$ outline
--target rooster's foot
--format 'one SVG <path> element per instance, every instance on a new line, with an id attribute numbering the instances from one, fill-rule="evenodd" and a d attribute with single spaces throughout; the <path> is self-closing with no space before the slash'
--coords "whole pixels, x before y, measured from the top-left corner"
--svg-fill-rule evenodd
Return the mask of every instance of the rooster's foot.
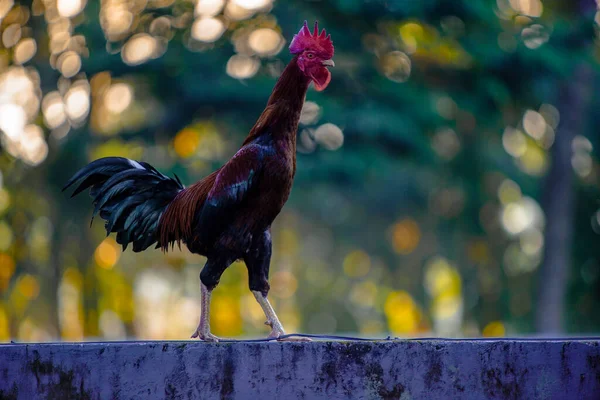
<path id="1" fill-rule="evenodd" d="M 198 328 L 191 337 L 192 338 L 198 338 L 201 340 L 209 342 L 219 342 L 220 338 L 216 336 L 209 332 L 201 332 Z"/>
<path id="2" fill-rule="evenodd" d="M 309 342 L 313 341 L 309 338 L 297 337 L 286 337 L 282 338 L 285 334 L 285 332 L 281 326 L 277 326 L 277 324 L 273 325 L 269 320 L 264 324 L 272 326 L 272 330 L 268 337 L 270 339 L 277 339 L 277 341 L 286 342 Z"/>

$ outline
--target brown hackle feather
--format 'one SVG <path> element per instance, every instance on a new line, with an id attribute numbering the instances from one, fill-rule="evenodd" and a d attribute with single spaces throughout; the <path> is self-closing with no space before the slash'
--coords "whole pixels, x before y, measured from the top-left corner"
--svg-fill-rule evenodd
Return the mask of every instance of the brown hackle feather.
<path id="1" fill-rule="evenodd" d="M 192 236 L 194 218 L 196 213 L 203 205 L 214 183 L 219 171 L 218 170 L 180 192 L 169 206 L 162 216 L 160 223 L 159 242 L 160 247 L 164 252 L 168 251 L 169 245 L 174 246 L 175 242 L 181 248 L 181 241 L 185 241 Z"/>

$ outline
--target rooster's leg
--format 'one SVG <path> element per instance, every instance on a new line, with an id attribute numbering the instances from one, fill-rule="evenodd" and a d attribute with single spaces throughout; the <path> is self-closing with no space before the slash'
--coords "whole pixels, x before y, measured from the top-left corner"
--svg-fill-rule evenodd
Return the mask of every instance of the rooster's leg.
<path id="1" fill-rule="evenodd" d="M 270 231 L 266 230 L 263 234 L 256 237 L 249 252 L 244 258 L 249 274 L 249 283 L 250 289 L 265 314 L 267 321 L 264 323 L 272 328 L 268 338 L 278 338 L 285 334 L 283 327 L 271 305 L 267 297 L 270 287 L 268 281 L 272 245 Z M 295 340 L 293 339 L 284 339 L 287 340 Z"/>
<path id="2" fill-rule="evenodd" d="M 278 338 L 285 334 L 283 327 L 271 305 L 266 296 L 262 292 L 253 290 L 252 292 L 255 298 L 261 307 L 267 319 L 268 320 L 264 323 L 272 328 L 271 332 L 268 337 L 271 338 Z"/>
<path id="3" fill-rule="evenodd" d="M 196 331 L 192 336 L 192 338 L 198 337 L 203 340 L 210 341 L 218 341 L 219 338 L 210 333 L 210 302 L 212 290 L 218 285 L 221 276 L 224 270 L 232 263 L 226 259 L 209 259 L 203 269 L 200 275 L 201 285 L 201 315 L 200 322 Z"/>
<path id="4" fill-rule="evenodd" d="M 281 323 L 267 298 L 262 292 L 258 291 L 252 291 L 257 301 L 260 305 L 264 312 L 267 318 L 265 324 L 271 326 L 272 330 L 268 337 L 271 338 L 276 338 L 281 341 L 306 342 L 313 341 L 309 338 L 298 338 L 290 337 L 282 339 L 278 339 L 282 336 L 286 334 Z"/>
<path id="5" fill-rule="evenodd" d="M 272 248 L 270 231 L 268 230 L 261 235 L 257 235 L 253 241 L 251 249 L 244 258 L 249 274 L 249 287 L 257 301 L 261 307 L 267 318 L 266 324 L 273 328 L 268 338 L 277 338 L 285 334 L 284 330 L 276 314 L 268 301 L 267 297 L 270 287 L 268 281 L 270 263 Z"/>
<path id="6" fill-rule="evenodd" d="M 195 333 L 190 337 L 195 338 L 199 338 L 206 341 L 212 341 L 216 342 L 219 341 L 219 338 L 210 333 L 210 302 L 212 289 L 208 289 L 202 282 L 201 285 L 201 313 L 200 322 Z"/>

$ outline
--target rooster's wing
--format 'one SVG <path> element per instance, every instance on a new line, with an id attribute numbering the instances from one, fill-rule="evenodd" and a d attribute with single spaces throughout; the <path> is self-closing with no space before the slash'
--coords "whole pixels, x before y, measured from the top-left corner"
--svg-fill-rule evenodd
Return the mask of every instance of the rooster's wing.
<path id="1" fill-rule="evenodd" d="M 214 184 L 197 218 L 197 223 L 200 228 L 199 240 L 203 243 L 211 243 L 227 229 L 235 217 L 238 211 L 256 190 L 260 179 L 264 161 L 272 152 L 269 146 L 263 146 L 256 144 L 250 144 L 241 148 L 232 158 L 229 162 L 222 167 L 217 176 Z"/>

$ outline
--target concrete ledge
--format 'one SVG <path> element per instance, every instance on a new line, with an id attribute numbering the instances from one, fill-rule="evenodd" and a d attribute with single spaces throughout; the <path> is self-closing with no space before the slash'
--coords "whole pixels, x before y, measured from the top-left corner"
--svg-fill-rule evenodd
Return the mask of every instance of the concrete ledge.
<path id="1" fill-rule="evenodd" d="M 600 340 L 558 340 L 546 341 L 524 340 L 403 340 L 374 342 L 254 343 L 150 342 L 122 342 L 67 344 L 14 344 L 0 345 L 0 399 L 250 399 L 262 398 L 267 399 L 427 399 L 600 399 Z"/>

